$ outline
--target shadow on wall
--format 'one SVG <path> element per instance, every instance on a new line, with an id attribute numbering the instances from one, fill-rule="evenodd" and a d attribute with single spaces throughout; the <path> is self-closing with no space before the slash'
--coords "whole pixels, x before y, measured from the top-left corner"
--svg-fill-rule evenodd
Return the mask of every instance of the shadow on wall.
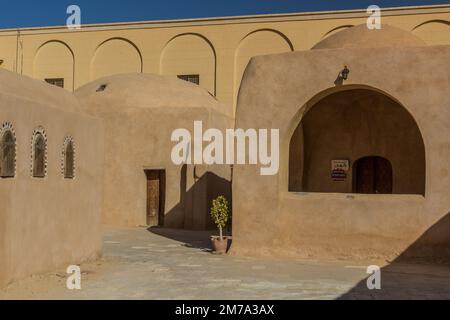
<path id="1" fill-rule="evenodd" d="M 352 289 L 348 292 L 340 297 L 339 300 L 370 299 L 388 300 L 395 299 L 410 299 L 419 293 L 421 298 L 426 297 L 435 299 L 450 298 L 450 279 L 446 279 L 447 284 L 442 283 L 443 278 L 439 277 L 434 274 L 425 274 L 422 269 L 417 269 L 417 264 L 439 264 L 447 267 L 450 266 L 450 211 L 438 222 L 430 228 L 416 241 L 410 246 L 396 259 L 387 266 L 381 269 L 381 274 L 382 290 L 369 290 L 367 287 L 367 278 L 359 283 Z"/>
<path id="2" fill-rule="evenodd" d="M 231 182 L 209 171 L 199 176 L 195 166 L 192 170 L 188 170 L 188 166 L 184 165 L 181 169 L 180 180 L 180 199 L 177 205 L 167 212 L 164 218 L 164 227 L 169 228 L 191 230 L 214 230 L 216 227 L 210 217 L 210 209 L 212 205 L 212 200 L 223 194 L 229 201 L 231 206 L 232 193 L 231 188 Z M 193 185 L 188 190 L 188 181 L 193 181 Z M 192 171 L 193 177 L 188 177 L 188 171 Z"/>

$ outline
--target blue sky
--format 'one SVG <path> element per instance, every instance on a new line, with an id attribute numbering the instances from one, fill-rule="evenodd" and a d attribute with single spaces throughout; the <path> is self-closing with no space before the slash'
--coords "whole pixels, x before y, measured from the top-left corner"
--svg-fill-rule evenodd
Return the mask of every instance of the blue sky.
<path id="1" fill-rule="evenodd" d="M 366 8 L 370 5 L 375 4 L 381 7 L 406 6 L 438 4 L 450 4 L 450 0 L 361 0 L 357 1 L 353 0 L 207 0 L 70 0 L 0 0 L 1 5 L 0 14 L 0 28 L 7 28 L 41 26 L 64 25 L 67 18 L 66 9 L 70 4 L 76 4 L 80 6 L 82 11 L 82 24 L 109 22 L 119 22 L 187 18 L 195 18 L 257 14 L 298 12 L 307 11 L 316 11 Z"/>

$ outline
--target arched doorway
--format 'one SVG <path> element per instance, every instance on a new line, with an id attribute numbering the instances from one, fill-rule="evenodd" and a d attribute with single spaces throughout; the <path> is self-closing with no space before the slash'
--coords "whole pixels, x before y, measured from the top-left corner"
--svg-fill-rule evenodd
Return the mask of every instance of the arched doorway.
<path id="1" fill-rule="evenodd" d="M 291 138 L 289 153 L 289 192 L 396 194 L 418 194 L 425 195 L 425 146 L 417 123 L 408 111 L 399 102 L 379 91 L 366 88 L 357 89 L 352 88 L 330 94 L 314 103 L 310 103 Z"/>
<path id="2" fill-rule="evenodd" d="M 359 159 L 353 166 L 354 170 L 353 174 L 354 180 L 354 185 L 353 192 L 363 194 L 392 194 L 393 188 L 393 172 L 391 162 L 383 157 L 371 156 Z"/>

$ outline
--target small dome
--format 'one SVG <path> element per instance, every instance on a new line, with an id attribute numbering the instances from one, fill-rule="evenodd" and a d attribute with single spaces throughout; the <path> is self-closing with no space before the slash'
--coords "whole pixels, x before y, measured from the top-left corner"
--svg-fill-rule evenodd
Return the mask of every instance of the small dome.
<path id="1" fill-rule="evenodd" d="M 314 46 L 312 49 L 326 49 L 349 48 L 364 48 L 387 47 L 409 47 L 426 46 L 426 44 L 423 40 L 408 32 L 401 29 L 384 24 L 380 30 L 376 29 L 372 30 L 368 29 L 366 24 L 363 24 L 340 31 L 326 38 Z"/>
<path id="2" fill-rule="evenodd" d="M 13 96 L 49 107 L 71 112 L 78 112 L 82 110 L 82 108 L 77 100 L 71 92 L 49 84 L 44 81 L 37 80 L 8 71 L 4 69 L 0 69 L 0 94 Z"/>
<path id="3" fill-rule="evenodd" d="M 132 109 L 147 108 L 193 108 L 197 107 L 214 109 L 223 113 L 227 109 L 214 98 L 209 92 L 195 84 L 179 79 L 173 76 L 162 76 L 150 74 L 132 73 L 134 74 L 120 74 L 102 78 L 94 81 L 86 85 L 75 91 L 75 94 L 80 100 L 90 113 L 105 112 L 124 112 Z"/>

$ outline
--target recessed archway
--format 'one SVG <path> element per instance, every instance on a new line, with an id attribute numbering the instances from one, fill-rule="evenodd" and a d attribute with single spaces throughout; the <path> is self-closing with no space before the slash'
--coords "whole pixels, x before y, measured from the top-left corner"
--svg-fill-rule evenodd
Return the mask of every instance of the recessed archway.
<path id="1" fill-rule="evenodd" d="M 41 80 L 44 80 L 50 83 L 58 82 L 60 86 L 70 91 L 74 91 L 74 81 L 75 59 L 72 49 L 65 43 L 57 40 L 51 40 L 40 46 L 35 56 L 33 68 L 34 70 L 34 77 Z"/>
<path id="2" fill-rule="evenodd" d="M 321 40 L 325 39 L 326 38 L 343 30 L 354 27 L 354 25 L 346 24 L 348 25 L 343 25 L 336 27 L 335 27 L 327 32 L 327 33 L 322 36 Z"/>
<path id="3" fill-rule="evenodd" d="M 392 182 L 384 181 L 383 192 L 361 192 L 365 193 L 425 194 L 425 146 L 418 125 L 410 113 L 401 104 L 390 97 L 378 91 L 365 88 L 350 89 L 332 93 L 311 104 L 295 130 L 290 141 L 289 162 L 289 192 L 355 193 L 355 169 L 359 160 L 374 156 L 389 162 L 392 172 Z M 382 178 L 390 179 L 385 174 Z"/>
<path id="4" fill-rule="evenodd" d="M 205 89 L 213 95 L 216 95 L 216 53 L 212 43 L 203 35 L 192 33 L 178 35 L 170 40 L 162 51 L 160 61 L 160 73 L 163 75 L 169 75 L 182 77 L 190 75 L 196 77 L 199 85 Z"/>
<path id="5" fill-rule="evenodd" d="M 413 34 L 424 40 L 427 44 L 432 45 L 446 45 L 450 44 L 450 21 L 438 20 L 430 20 L 432 21 L 427 21 L 415 27 L 412 31 Z"/>
<path id="6" fill-rule="evenodd" d="M 235 55 L 234 86 L 234 93 L 235 105 L 240 86 L 243 78 L 244 72 L 252 57 L 256 56 L 290 52 L 294 51 L 294 47 L 288 37 L 279 31 L 272 29 L 259 29 L 261 30 L 256 30 L 246 35 L 240 42 L 236 50 Z"/>
<path id="7" fill-rule="evenodd" d="M 141 53 L 137 46 L 134 43 L 127 39 L 121 38 L 112 38 L 105 41 L 98 46 L 91 62 L 91 79 L 93 80 L 112 75 L 130 73 L 142 73 L 143 69 L 143 61 Z"/>

